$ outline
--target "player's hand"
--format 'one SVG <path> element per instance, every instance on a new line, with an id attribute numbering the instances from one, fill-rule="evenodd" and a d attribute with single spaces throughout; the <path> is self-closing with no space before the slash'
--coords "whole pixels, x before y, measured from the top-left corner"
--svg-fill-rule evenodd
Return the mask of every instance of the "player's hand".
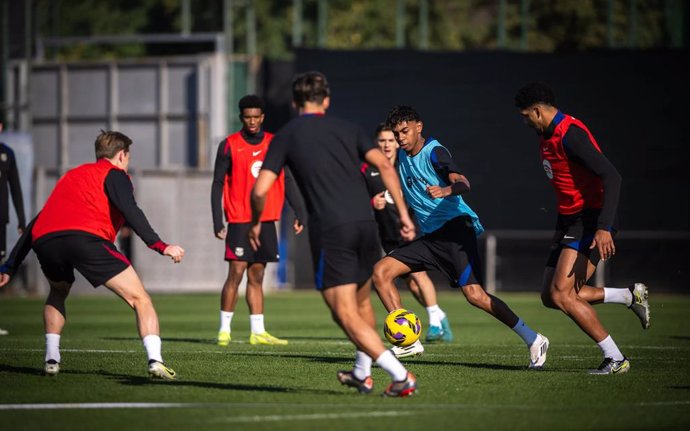
<path id="1" fill-rule="evenodd" d="M 250 230 L 248 235 L 249 237 L 249 241 L 251 246 L 254 251 L 257 251 L 258 249 L 261 245 L 259 237 L 260 237 L 261 229 L 261 223 L 257 223 L 256 225 L 252 226 Z"/>
<path id="2" fill-rule="evenodd" d="M 177 245 L 170 245 L 165 248 L 163 255 L 170 256 L 175 263 L 179 263 L 182 259 L 184 255 L 184 249 L 181 247 Z"/>
<path id="3" fill-rule="evenodd" d="M 296 218 L 294 221 L 293 225 L 294 231 L 296 235 L 300 234 L 303 230 L 304 229 L 304 225 L 300 222 L 300 220 Z"/>
<path id="4" fill-rule="evenodd" d="M 400 218 L 402 226 L 400 231 L 402 238 L 406 241 L 412 241 L 416 237 L 415 226 L 408 214 L 406 214 Z"/>
<path id="5" fill-rule="evenodd" d="M 2 287 L 9 283 L 10 279 L 10 277 L 9 275 L 4 273 L 0 273 L 0 287 Z"/>
<path id="6" fill-rule="evenodd" d="M 385 191 L 382 192 L 377 194 L 371 199 L 372 205 L 376 210 L 380 210 L 384 209 L 386 205 L 385 192 Z"/>
<path id="7" fill-rule="evenodd" d="M 18 233 L 20 236 L 23 235 L 24 231 L 25 231 L 24 227 L 18 227 L 17 229 Z"/>
<path id="8" fill-rule="evenodd" d="M 452 193 L 450 186 L 442 187 L 437 185 L 432 186 L 427 186 L 426 191 L 429 196 L 433 198 L 444 198 L 448 196 Z"/>
<path id="9" fill-rule="evenodd" d="M 227 231 L 225 227 L 223 227 L 220 231 L 216 232 L 215 237 L 221 240 L 225 240 L 226 239 Z"/>
<path id="10" fill-rule="evenodd" d="M 592 249 L 597 246 L 599 253 L 602 260 L 607 260 L 615 255 L 615 245 L 611 233 L 602 229 L 598 229 L 595 233 L 593 240 L 589 248 Z"/>

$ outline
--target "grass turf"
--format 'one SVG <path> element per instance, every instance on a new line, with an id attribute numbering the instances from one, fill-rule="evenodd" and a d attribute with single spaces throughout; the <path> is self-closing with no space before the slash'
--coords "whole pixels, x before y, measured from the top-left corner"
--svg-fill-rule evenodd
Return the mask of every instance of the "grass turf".
<path id="1" fill-rule="evenodd" d="M 233 340 L 227 349 L 214 345 L 218 322 L 218 295 L 158 295 L 153 297 L 161 322 L 164 358 L 180 375 L 177 382 L 152 382 L 146 378 L 146 357 L 137 333 L 132 311 L 115 296 L 76 296 L 68 299 L 68 322 L 62 337 L 61 373 L 56 378 L 42 377 L 43 349 L 41 299 L 4 298 L 0 302 L 0 325 L 11 333 L 0 338 L 0 424 L 6 430 L 92 429 L 201 430 L 282 429 L 375 430 L 388 429 L 588 429 L 690 429 L 690 373 L 684 364 L 690 359 L 690 296 L 652 295 L 652 327 L 644 332 L 634 314 L 621 305 L 600 305 L 595 308 L 623 352 L 631 358 L 631 372 L 618 376 L 589 376 L 585 371 L 600 364 L 600 350 L 565 315 L 542 307 L 537 294 L 499 294 L 528 324 L 551 339 L 546 371 L 527 372 L 528 352 L 519 338 L 493 318 L 467 304 L 462 295 L 447 291 L 439 294 L 439 303 L 449 315 L 456 339 L 453 343 L 428 345 L 424 356 L 404 361 L 418 379 L 419 393 L 408 399 L 385 399 L 379 396 L 390 380 L 380 368 L 374 368 L 375 394 L 361 395 L 336 383 L 335 372 L 352 366 L 353 348 L 333 322 L 320 296 L 312 292 L 282 293 L 266 297 L 266 330 L 291 342 L 286 346 L 251 346 L 248 342 L 249 329 L 247 306 L 239 303 L 233 323 Z M 426 312 L 408 296 L 403 295 L 404 303 L 419 314 L 426 325 Z M 167 403 L 156 407 L 137 404 L 121 409 L 92 403 Z M 47 409 L 49 403 L 85 403 L 78 408 Z M 380 326 L 384 312 L 375 298 Z M 9 405 L 25 404 L 23 411 Z"/>

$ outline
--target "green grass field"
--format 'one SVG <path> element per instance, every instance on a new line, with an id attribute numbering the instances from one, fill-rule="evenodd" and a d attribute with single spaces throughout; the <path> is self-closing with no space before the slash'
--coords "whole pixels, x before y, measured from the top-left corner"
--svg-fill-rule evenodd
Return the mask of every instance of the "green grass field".
<path id="1" fill-rule="evenodd" d="M 240 302 L 233 323 L 233 340 L 227 349 L 213 344 L 218 322 L 218 295 L 160 295 L 153 297 L 161 320 L 164 356 L 180 375 L 177 382 L 150 382 L 146 377 L 146 356 L 137 335 L 132 311 L 113 295 L 72 297 L 68 301 L 68 323 L 62 338 L 61 374 L 54 378 L 42 376 L 44 338 L 42 332 L 41 299 L 1 298 L 0 303 L 0 325 L 11 333 L 0 338 L 0 430 L 96 429 L 193 430 L 233 429 L 368 430 L 583 429 L 690 429 L 690 308 L 689 296 L 651 295 L 652 327 L 644 332 L 633 314 L 621 305 L 599 305 L 596 309 L 624 353 L 631 358 L 631 372 L 618 376 L 589 376 L 584 370 L 597 366 L 601 359 L 599 350 L 565 315 L 542 307 L 537 294 L 499 294 L 528 324 L 551 338 L 547 370 L 527 372 L 528 352 L 519 338 L 491 317 L 469 306 L 461 295 L 448 291 L 439 295 L 439 302 L 449 315 L 457 340 L 450 344 L 428 345 L 425 355 L 404 362 L 418 377 L 419 393 L 406 399 L 385 399 L 379 395 L 390 381 L 382 369 L 374 368 L 375 394 L 360 395 L 335 381 L 335 371 L 351 367 L 354 350 L 333 322 L 319 295 L 312 292 L 283 293 L 266 297 L 266 328 L 275 335 L 289 339 L 289 346 L 251 346 L 248 342 L 249 327 L 246 304 Z M 407 295 L 402 300 L 426 321 L 426 313 Z M 385 313 L 376 299 L 380 324 Z M 124 409 L 123 405 L 96 403 L 138 403 Z"/>

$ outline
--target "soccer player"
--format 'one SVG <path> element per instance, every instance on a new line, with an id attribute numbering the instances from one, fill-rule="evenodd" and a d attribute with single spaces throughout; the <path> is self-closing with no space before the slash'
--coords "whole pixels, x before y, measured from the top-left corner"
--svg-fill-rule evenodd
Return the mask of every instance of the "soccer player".
<path id="1" fill-rule="evenodd" d="M 545 364 L 549 342 L 547 338 L 531 329 L 500 299 L 485 292 L 482 287 L 481 266 L 476 237 L 484 230 L 475 212 L 464 201 L 460 195 L 470 191 L 470 183 L 457 167 L 448 150 L 432 137 L 425 139 L 422 135 L 423 123 L 419 114 L 412 107 L 401 105 L 393 108 L 388 114 L 387 123 L 391 128 L 401 148 L 398 157 L 398 168 L 405 199 L 413 210 L 423 236 L 394 250 L 378 262 L 374 270 L 374 283 L 385 308 L 389 311 L 403 307 L 394 282 L 395 278 L 406 273 L 436 268 L 446 276 L 453 287 L 459 287 L 470 304 L 487 312 L 509 327 L 521 337 L 529 349 L 530 355 L 529 368 L 541 368 Z"/>
<path id="2" fill-rule="evenodd" d="M 361 169 L 366 181 L 374 212 L 383 249 L 386 254 L 405 243 L 400 234 L 400 223 L 398 214 L 393 201 L 381 180 L 379 171 L 363 162 Z M 453 336 L 448 319 L 444 311 L 438 306 L 435 288 L 426 271 L 422 271 L 403 276 L 410 290 L 417 301 L 426 308 L 429 318 L 429 327 L 425 338 L 427 342 L 452 341 Z M 397 153 L 399 146 L 390 127 L 383 123 L 378 125 L 375 136 L 376 143 L 394 167 L 397 162 Z M 411 356 L 423 352 L 423 346 L 418 342 L 405 348 L 395 346 L 391 349 L 397 357 Z"/>
<path id="3" fill-rule="evenodd" d="M 217 339 L 218 346 L 227 346 L 231 340 L 231 324 L 238 297 L 238 287 L 246 270 L 247 276 L 246 299 L 250 313 L 250 344 L 285 345 L 289 341 L 272 336 L 266 331 L 264 323 L 264 309 L 263 278 L 267 262 L 276 262 L 279 257 L 275 223 L 280 217 L 286 195 L 297 215 L 302 213 L 299 192 L 287 172 L 281 174 L 268 194 L 267 207 L 262 216 L 262 247 L 255 251 L 249 246 L 248 233 L 251 226 L 251 211 L 249 203 L 249 196 L 271 142 L 273 135 L 262 130 L 264 118 L 264 103 L 257 95 L 247 95 L 240 99 L 239 107 L 242 129 L 220 142 L 217 150 L 211 196 L 214 232 L 218 239 L 225 240 L 225 260 L 229 262 L 228 273 L 221 294 L 220 326 Z M 299 234 L 304 229 L 300 221 L 304 216 L 298 216 L 294 223 L 295 232 Z M 223 223 L 223 210 L 228 223 L 227 231 Z"/>
<path id="4" fill-rule="evenodd" d="M 392 381 L 383 394 L 387 396 L 402 397 L 415 393 L 417 380 L 384 345 L 375 328 L 375 318 L 367 285 L 374 264 L 380 255 L 380 245 L 364 179 L 359 169 L 362 160 L 376 167 L 392 197 L 400 214 L 403 238 L 410 239 L 414 236 L 414 225 L 409 216 L 401 194 L 399 182 L 393 166 L 361 128 L 349 122 L 326 114 L 330 104 L 330 87 L 323 73 L 313 71 L 301 74 L 292 83 L 293 103 L 300 115 L 278 131 L 269 150 L 252 193 L 252 226 L 250 240 L 255 248 L 261 245 L 261 231 L 260 216 L 264 210 L 267 195 L 284 165 L 290 166 L 307 205 L 309 220 L 309 232 L 316 287 L 320 292 L 333 317 L 357 348 L 355 365 L 353 371 L 341 371 L 336 375 L 341 383 L 367 394 L 374 389 L 371 374 L 372 359 L 391 376 Z"/>
<path id="5" fill-rule="evenodd" d="M 74 270 L 79 271 L 94 287 L 104 285 L 124 300 L 135 312 L 138 330 L 148 356 L 148 372 L 151 377 L 169 380 L 176 379 L 176 373 L 163 362 L 158 318 L 150 297 L 128 259 L 118 251 L 114 243 L 118 231 L 125 221 L 152 250 L 172 258 L 178 264 L 184 256 L 184 251 L 179 245 L 169 245 L 161 241 L 136 203 L 133 193 L 133 186 L 127 172 L 130 159 L 132 140 L 124 134 L 114 131 L 102 131 L 95 140 L 96 162 L 85 164 L 70 170 L 59 180 L 41 211 L 30 224 L 18 241 L 6 263 L 0 267 L 0 287 L 6 285 L 32 247 L 51 288 L 43 311 L 46 343 L 44 374 L 51 376 L 57 375 L 60 368 L 60 338 L 66 319 L 65 301 L 74 281 Z"/>
<path id="6" fill-rule="evenodd" d="M 12 198 L 18 221 L 18 231 L 21 236 L 26 224 L 22 193 L 15 155 L 11 148 L 0 141 L 0 261 L 3 260 L 6 254 L 6 230 L 9 219 L 9 203 L 8 186 Z M 0 122 L 0 134 L 3 130 L 3 124 Z"/>
<path id="7" fill-rule="evenodd" d="M 598 344 L 605 358 L 597 369 L 589 370 L 590 374 L 616 374 L 628 372 L 630 364 L 599 320 L 591 304 L 603 302 L 624 304 L 631 308 L 640 320 L 644 329 L 649 327 L 648 289 L 643 283 L 635 283 L 629 288 L 595 288 L 585 284 L 593 274 L 600 259 L 608 260 L 615 255 L 614 237 L 616 230 L 616 214 L 622 177 L 604 155 L 590 131 L 581 121 L 560 111 L 555 105 L 555 96 L 550 88 L 540 83 L 530 83 L 519 90 L 515 97 L 515 104 L 526 125 L 534 129 L 540 137 L 539 151 L 544 169 L 556 192 L 558 205 L 558 215 L 552 249 L 546 264 L 542 289 L 542 300 L 545 306 L 561 310 Z"/>

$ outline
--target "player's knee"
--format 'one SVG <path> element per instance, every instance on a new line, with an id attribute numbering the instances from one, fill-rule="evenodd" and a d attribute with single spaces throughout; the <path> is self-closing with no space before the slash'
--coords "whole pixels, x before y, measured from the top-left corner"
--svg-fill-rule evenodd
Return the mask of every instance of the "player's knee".
<path id="1" fill-rule="evenodd" d="M 385 260 L 380 261 L 375 265 L 372 278 L 375 286 L 379 286 L 383 284 L 392 282 L 395 276 L 391 268 L 386 264 Z"/>
<path id="2" fill-rule="evenodd" d="M 556 288 L 552 288 L 549 296 L 550 300 L 553 305 L 552 308 L 556 308 L 564 311 L 568 309 L 568 306 L 571 299 L 570 296 L 560 291 Z"/>
<path id="3" fill-rule="evenodd" d="M 145 291 L 140 293 L 136 293 L 124 298 L 126 302 L 130 305 L 130 307 L 136 310 L 140 310 L 146 308 L 152 307 L 153 305 L 152 301 L 149 295 Z"/>
<path id="4" fill-rule="evenodd" d="M 542 303 L 545 307 L 550 308 L 556 309 L 558 308 L 553 301 L 551 296 L 551 292 L 542 292 L 541 295 L 541 299 Z"/>
<path id="5" fill-rule="evenodd" d="M 485 291 L 478 285 L 469 285 L 463 287 L 463 292 L 468 302 L 474 306 L 481 308 L 485 303 L 488 299 Z"/>

